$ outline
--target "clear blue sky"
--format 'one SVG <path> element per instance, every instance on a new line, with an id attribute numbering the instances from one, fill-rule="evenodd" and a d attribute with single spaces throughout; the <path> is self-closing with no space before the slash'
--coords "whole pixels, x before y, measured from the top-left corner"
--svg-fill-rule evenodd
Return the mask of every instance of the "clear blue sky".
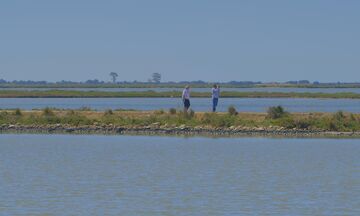
<path id="1" fill-rule="evenodd" d="M 119 72 L 119 80 L 133 80 L 146 81 L 154 71 L 161 73 L 164 81 L 196 80 L 217 81 L 244 80 L 261 81 L 281 81 L 305 79 L 324 81 L 360 81 L 360 0 L 304 0 L 298 1 L 282 0 L 245 1 L 237 0 L 142 0 L 114 1 L 108 0 L 61 0 L 57 1 L 43 0 L 1 0 L 0 5 L 0 79 L 45 80 L 51 81 L 66 80 L 80 81 L 90 79 L 110 80 L 109 71 Z"/>

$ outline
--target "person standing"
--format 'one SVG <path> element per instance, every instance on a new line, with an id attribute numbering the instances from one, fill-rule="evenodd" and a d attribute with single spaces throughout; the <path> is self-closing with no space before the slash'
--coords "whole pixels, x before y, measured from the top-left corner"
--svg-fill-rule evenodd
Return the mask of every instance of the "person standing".
<path id="1" fill-rule="evenodd" d="M 217 107 L 220 94 L 220 89 L 218 85 L 214 84 L 212 90 L 212 100 L 213 104 L 212 111 L 214 112 L 216 111 L 216 107 Z"/>
<path id="2" fill-rule="evenodd" d="M 187 112 L 190 106 L 190 88 L 187 84 L 187 86 L 185 86 L 185 88 L 182 93 L 182 98 L 184 105 L 184 112 Z"/>

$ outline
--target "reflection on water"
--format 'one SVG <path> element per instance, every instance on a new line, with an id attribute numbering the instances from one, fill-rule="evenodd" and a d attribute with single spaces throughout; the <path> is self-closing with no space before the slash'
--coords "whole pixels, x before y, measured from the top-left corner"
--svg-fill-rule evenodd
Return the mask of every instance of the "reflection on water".
<path id="1" fill-rule="evenodd" d="M 360 215 L 360 146 L 358 140 L 318 139 L 276 139 L 254 138 L 223 138 L 219 139 L 159 137 L 123 136 L 0 135 L 0 215 L 171 215 Z"/>
<path id="2" fill-rule="evenodd" d="M 40 109 L 46 107 L 53 107 L 67 109 L 78 109 L 85 106 L 98 110 L 113 109 L 125 109 L 148 110 L 154 110 L 174 108 L 182 108 L 182 102 L 180 98 L 0 98 L 0 109 L 6 109 L 17 108 L 30 110 L 33 109 Z M 227 111 L 227 109 L 230 105 L 234 105 L 239 112 L 265 112 L 269 106 L 274 106 L 281 105 L 292 112 L 334 112 L 341 110 L 348 112 L 359 113 L 360 111 L 360 100 L 354 99 L 302 99 L 284 98 L 280 99 L 272 98 L 221 98 L 219 102 L 218 111 Z M 210 98 L 193 98 L 191 101 L 191 108 L 197 111 L 211 111 L 212 102 Z"/>

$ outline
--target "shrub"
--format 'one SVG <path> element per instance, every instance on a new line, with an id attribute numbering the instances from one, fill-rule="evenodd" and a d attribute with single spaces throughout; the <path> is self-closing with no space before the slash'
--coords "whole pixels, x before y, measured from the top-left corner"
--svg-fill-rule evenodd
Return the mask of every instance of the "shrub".
<path id="1" fill-rule="evenodd" d="M 21 110 L 18 108 L 17 108 L 14 113 L 14 115 L 19 116 L 23 115 L 22 114 Z"/>
<path id="2" fill-rule="evenodd" d="M 238 113 L 235 107 L 235 106 L 232 105 L 228 107 L 228 114 L 232 116 L 238 115 Z"/>
<path id="3" fill-rule="evenodd" d="M 288 116 L 281 118 L 277 118 L 277 119 L 273 121 L 278 125 L 285 128 L 290 129 L 297 127 L 295 120 L 290 116 Z"/>
<path id="4" fill-rule="evenodd" d="M 169 112 L 171 115 L 175 115 L 177 111 L 176 110 L 175 108 L 171 108 L 170 107 Z"/>
<path id="5" fill-rule="evenodd" d="M 333 119 L 339 121 L 344 121 L 345 120 L 345 116 L 343 112 L 344 111 L 340 111 L 336 112 L 333 116 Z"/>
<path id="6" fill-rule="evenodd" d="M 269 107 L 267 111 L 267 118 L 273 119 L 277 119 L 283 117 L 289 113 L 285 112 L 284 108 L 281 106 L 272 106 L 274 107 Z"/>
<path id="7" fill-rule="evenodd" d="M 112 110 L 113 109 L 107 109 L 106 111 L 105 109 L 104 115 L 106 116 L 113 115 L 114 114 Z"/>
<path id="8" fill-rule="evenodd" d="M 44 107 L 42 114 L 45 116 L 53 116 L 54 114 L 53 110 L 51 108 L 47 107 L 45 109 Z"/>
<path id="9" fill-rule="evenodd" d="M 329 123 L 329 129 L 333 131 L 342 131 L 346 129 L 347 128 L 348 120 L 347 122 L 346 117 L 342 111 L 337 111 L 339 112 L 334 113 Z"/>
<path id="10" fill-rule="evenodd" d="M 163 109 L 159 109 L 161 110 L 157 110 L 156 109 L 155 114 L 160 115 L 164 114 L 165 113 Z"/>

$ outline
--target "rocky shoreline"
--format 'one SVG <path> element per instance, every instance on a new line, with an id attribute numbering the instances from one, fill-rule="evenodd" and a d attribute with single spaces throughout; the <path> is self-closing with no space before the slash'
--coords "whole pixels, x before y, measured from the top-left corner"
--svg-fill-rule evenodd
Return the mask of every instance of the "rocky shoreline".
<path id="1" fill-rule="evenodd" d="M 229 136 L 250 137 L 256 136 L 261 137 L 315 137 L 360 138 L 360 132 L 340 132 L 334 131 L 314 130 L 286 129 L 277 127 L 275 128 L 254 128 L 240 127 L 218 128 L 203 127 L 199 126 L 194 127 L 190 127 L 183 125 L 176 127 L 165 127 L 154 124 L 147 126 L 137 126 L 129 127 L 115 126 L 111 124 L 107 125 L 96 125 L 76 126 L 59 124 L 49 125 L 10 125 L 5 124 L 0 126 L 0 133 L 27 133 L 50 134 L 98 134 L 121 135 L 167 135 L 204 136 L 227 137 Z"/>

